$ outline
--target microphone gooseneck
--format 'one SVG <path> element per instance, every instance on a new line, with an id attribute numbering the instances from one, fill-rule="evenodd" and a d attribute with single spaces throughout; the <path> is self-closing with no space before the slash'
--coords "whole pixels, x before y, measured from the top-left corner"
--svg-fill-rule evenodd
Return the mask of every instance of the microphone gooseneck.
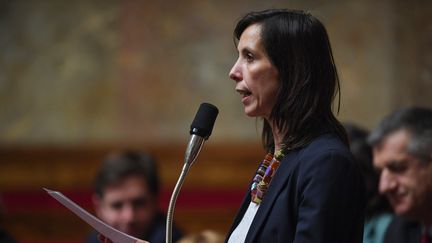
<path id="1" fill-rule="evenodd" d="M 190 127 L 190 131 L 191 137 L 186 150 L 184 160 L 184 164 L 182 170 L 171 197 L 167 213 L 166 228 L 166 243 L 172 243 L 172 230 L 174 209 L 177 198 L 186 176 L 190 168 L 196 159 L 201 150 L 204 143 L 210 136 L 218 113 L 218 109 L 214 105 L 207 103 L 202 103 L 199 108 L 195 117 Z"/>

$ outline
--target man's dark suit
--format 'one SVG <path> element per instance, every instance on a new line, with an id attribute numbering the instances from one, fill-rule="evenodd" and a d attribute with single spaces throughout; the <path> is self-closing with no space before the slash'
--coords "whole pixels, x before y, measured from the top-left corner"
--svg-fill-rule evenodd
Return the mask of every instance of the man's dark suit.
<path id="1" fill-rule="evenodd" d="M 421 243 L 421 234 L 422 228 L 419 223 L 413 222 L 406 220 L 401 217 L 395 216 L 394 218 L 388 227 L 384 239 L 384 243 Z"/>
<path id="2" fill-rule="evenodd" d="M 315 243 L 321 242 L 330 243 L 361 243 L 362 239 L 364 218 L 365 196 L 364 182 L 359 167 L 353 160 L 348 148 L 337 138 L 329 133 L 321 136 L 304 148 L 288 153 L 282 161 L 271 183 L 266 196 L 263 200 L 250 228 L 245 242 L 257 242 L 274 243 L 278 242 Z M 250 202 L 250 193 L 248 192 L 230 230 L 228 238 L 240 222 Z"/>

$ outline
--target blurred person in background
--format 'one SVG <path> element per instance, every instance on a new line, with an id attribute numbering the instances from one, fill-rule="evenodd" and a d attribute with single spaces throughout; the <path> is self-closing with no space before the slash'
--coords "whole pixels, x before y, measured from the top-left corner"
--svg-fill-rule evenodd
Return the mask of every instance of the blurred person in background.
<path id="1" fill-rule="evenodd" d="M 375 170 L 373 166 L 373 162 L 372 149 L 367 140 L 368 136 L 368 131 L 365 129 L 353 123 L 343 123 L 350 143 L 350 149 L 355 159 L 359 164 L 364 175 L 366 186 L 366 192 L 367 202 L 365 212 L 365 224 L 363 238 L 363 243 L 379 243 L 383 242 L 384 236 L 388 226 L 393 216 L 391 208 L 386 198 L 378 192 L 379 175 Z"/>
<path id="2" fill-rule="evenodd" d="M 93 201 L 95 208 L 96 215 L 102 220 L 117 229 L 123 232 L 138 238 L 147 240 L 152 243 L 165 243 L 166 216 L 159 209 L 158 205 L 159 187 L 159 180 L 155 162 L 153 158 L 147 154 L 135 151 L 129 151 L 127 152 L 110 154 L 103 162 L 95 179 L 95 192 L 93 196 Z M 175 242 L 182 237 L 182 233 L 175 225 L 173 228 L 173 241 Z M 93 243 L 100 242 L 97 236 L 97 233 L 93 233 L 87 240 L 88 243 Z"/>
<path id="3" fill-rule="evenodd" d="M 384 243 L 431 243 L 432 233 L 432 119 L 432 109 L 419 107 L 407 107 L 398 110 L 385 117 L 382 121 L 371 133 L 369 137 L 369 143 L 373 146 L 374 166 L 380 172 L 379 191 L 387 197 L 396 215 L 391 222 L 385 235 Z"/>

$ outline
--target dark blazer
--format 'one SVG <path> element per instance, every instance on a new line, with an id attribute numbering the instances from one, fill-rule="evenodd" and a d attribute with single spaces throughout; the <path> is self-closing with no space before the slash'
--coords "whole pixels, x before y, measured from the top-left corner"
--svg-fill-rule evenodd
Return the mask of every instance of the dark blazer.
<path id="1" fill-rule="evenodd" d="M 247 235 L 245 242 L 257 242 L 274 243 L 278 242 L 315 243 L 358 243 L 362 242 L 365 200 L 365 188 L 364 181 L 358 166 L 354 161 L 349 150 L 335 135 L 325 134 L 317 138 L 304 148 L 288 153 L 282 161 L 257 212 Z M 250 202 L 250 192 L 247 191 L 246 196 L 228 234 L 226 241 L 241 220 Z"/>
<path id="2" fill-rule="evenodd" d="M 419 223 L 413 222 L 406 220 L 399 216 L 395 216 L 388 227 L 384 237 L 384 243 L 421 243 L 421 236 L 422 228 Z"/>

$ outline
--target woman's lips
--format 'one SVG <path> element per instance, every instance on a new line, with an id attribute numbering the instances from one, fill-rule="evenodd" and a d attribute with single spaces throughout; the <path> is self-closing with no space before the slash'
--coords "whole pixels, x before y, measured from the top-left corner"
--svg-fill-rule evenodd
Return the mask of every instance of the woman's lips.
<path id="1" fill-rule="evenodd" d="M 238 89 L 236 90 L 243 98 L 251 95 L 251 92 L 247 90 L 242 90 Z"/>
<path id="2" fill-rule="evenodd" d="M 248 101 L 250 97 L 250 95 L 245 95 L 247 96 L 243 96 L 242 99 L 242 103 L 244 104 L 248 103 Z"/>
<path id="3" fill-rule="evenodd" d="M 246 90 L 237 89 L 236 91 L 241 95 L 242 99 L 242 103 L 245 104 L 248 102 L 249 98 L 250 97 L 252 93 L 250 91 Z"/>

